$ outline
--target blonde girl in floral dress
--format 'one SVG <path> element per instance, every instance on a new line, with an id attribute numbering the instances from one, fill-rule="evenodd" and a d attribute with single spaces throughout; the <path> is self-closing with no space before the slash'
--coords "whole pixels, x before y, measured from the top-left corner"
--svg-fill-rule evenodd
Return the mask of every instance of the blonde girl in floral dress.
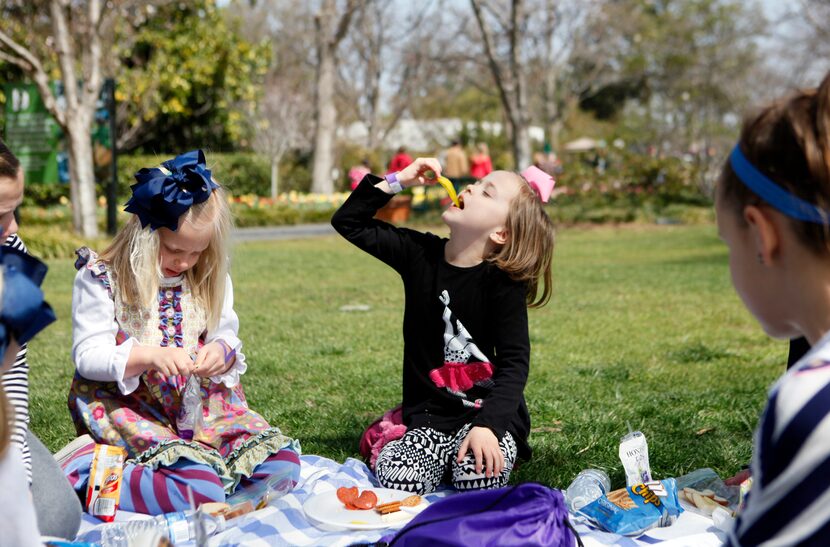
<path id="1" fill-rule="evenodd" d="M 128 451 L 120 508 L 150 515 L 188 509 L 188 486 L 198 503 L 223 500 L 241 486 L 279 474 L 296 483 L 299 477 L 299 445 L 248 407 L 240 381 L 248 366 L 238 336 L 238 318 L 233 309 L 233 288 L 228 274 L 227 243 L 232 223 L 223 189 L 213 181 L 201 150 L 186 153 L 162 164 L 162 168 L 140 169 L 126 210 L 134 215 L 100 256 L 87 249 L 80 249 L 73 295 L 73 358 L 76 368 L 68 403 L 78 434 L 89 434 L 94 442 L 120 446 Z M 61 463 L 76 491 L 86 489 L 94 443 L 83 443 Z M 185 420 L 188 380 L 192 376 L 190 392 L 196 398 L 195 419 Z"/>

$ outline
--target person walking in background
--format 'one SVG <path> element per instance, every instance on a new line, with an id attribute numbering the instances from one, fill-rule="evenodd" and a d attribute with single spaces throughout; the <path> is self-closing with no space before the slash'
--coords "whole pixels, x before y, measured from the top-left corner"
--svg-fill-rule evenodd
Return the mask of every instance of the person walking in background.
<path id="1" fill-rule="evenodd" d="M 404 146 L 400 146 L 397 151 L 397 152 L 390 161 L 388 167 L 387 174 L 397 172 L 403 169 L 413 161 L 411 157 L 406 153 L 406 149 Z"/>
<path id="2" fill-rule="evenodd" d="M 470 159 L 470 175 L 474 178 L 480 180 L 490 173 L 493 169 L 488 147 L 486 143 L 481 142 L 476 145 L 476 152 Z"/>
<path id="3" fill-rule="evenodd" d="M 361 164 L 351 167 L 349 171 L 348 176 L 350 183 L 350 189 L 354 190 L 358 185 L 365 175 L 371 172 L 369 165 L 370 163 L 368 158 L 362 158 Z"/>
<path id="4" fill-rule="evenodd" d="M 469 162 L 466 153 L 457 140 L 454 140 L 451 144 L 446 153 L 446 165 L 444 171 L 446 177 L 454 181 L 459 178 L 468 176 L 470 172 L 469 167 Z"/>

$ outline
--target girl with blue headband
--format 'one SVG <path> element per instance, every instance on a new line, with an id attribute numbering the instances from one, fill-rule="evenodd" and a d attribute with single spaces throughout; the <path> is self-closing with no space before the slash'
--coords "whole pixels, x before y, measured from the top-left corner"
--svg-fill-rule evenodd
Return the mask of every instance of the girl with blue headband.
<path id="1" fill-rule="evenodd" d="M 751 473 L 754 481 L 744 511 L 738 516 L 727 545 L 826 545 L 830 519 L 830 333 L 830 73 L 816 89 L 804 90 L 769 105 L 745 121 L 741 136 L 723 170 L 715 196 L 719 235 L 727 245 L 733 285 L 744 303 L 770 337 L 789 339 L 805 336 L 812 347 L 770 390 L 768 401 L 755 435 Z"/>
<path id="2" fill-rule="evenodd" d="M 119 507 L 131 511 L 155 515 L 189 508 L 187 489 L 192 488 L 196 504 L 225 500 L 226 495 L 265 477 L 282 476 L 296 484 L 299 477 L 299 444 L 268 424 L 262 416 L 248 408 L 240 379 L 248 367 L 238 336 L 238 319 L 233 307 L 233 291 L 228 271 L 227 245 L 232 225 L 226 194 L 213 180 L 201 149 L 164 162 L 160 168 L 140 169 L 126 211 L 135 214 L 100 256 L 87 249 L 80 249 L 73 295 L 73 357 L 76 369 L 69 396 L 69 408 L 79 435 L 88 434 L 93 442 L 121 446 L 128 452 Z M 95 443 L 79 441 L 75 449 L 61 464 L 76 490 L 85 491 Z"/>

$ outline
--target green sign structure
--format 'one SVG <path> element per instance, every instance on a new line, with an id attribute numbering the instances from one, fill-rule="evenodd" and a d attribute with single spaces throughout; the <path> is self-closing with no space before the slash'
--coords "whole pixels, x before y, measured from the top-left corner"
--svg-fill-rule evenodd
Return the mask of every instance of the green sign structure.
<path id="1" fill-rule="evenodd" d="M 19 159 L 24 170 L 26 183 L 55 183 L 59 182 L 57 157 L 59 152 L 61 132 L 59 126 L 46 109 L 35 84 L 7 84 L 3 87 L 6 98 L 6 123 L 5 140 L 7 145 Z"/>

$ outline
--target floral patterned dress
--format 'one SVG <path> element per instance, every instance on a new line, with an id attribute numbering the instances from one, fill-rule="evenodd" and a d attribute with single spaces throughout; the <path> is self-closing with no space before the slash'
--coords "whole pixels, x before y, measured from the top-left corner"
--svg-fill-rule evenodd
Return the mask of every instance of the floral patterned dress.
<path id="1" fill-rule="evenodd" d="M 120 446 L 128 450 L 128 462 L 153 467 L 170 466 L 182 458 L 211 466 L 220 477 L 227 492 L 232 492 L 242 478 L 251 476 L 257 466 L 284 448 L 300 453 L 299 443 L 283 435 L 278 428 L 271 427 L 263 417 L 248 407 L 241 383 L 230 387 L 214 378 L 201 378 L 202 426 L 194 432 L 180 432 L 176 424 L 182 405 L 182 395 L 187 379 L 181 376 L 167 377 L 152 369 L 142 373 L 134 390 L 125 394 L 124 381 L 96 381 L 85 378 L 76 370 L 70 390 L 68 404 L 78 434 L 89 433 L 96 442 Z M 194 355 L 205 342 L 207 334 L 205 313 L 196 303 L 185 277 L 163 280 L 160 285 L 157 310 L 151 311 L 123 303 L 120 297 L 117 279 L 94 253 L 85 248 L 78 251 L 76 267 L 96 279 L 112 300 L 118 329 L 116 344 L 121 345 L 133 338 L 133 344 L 182 347 Z"/>

